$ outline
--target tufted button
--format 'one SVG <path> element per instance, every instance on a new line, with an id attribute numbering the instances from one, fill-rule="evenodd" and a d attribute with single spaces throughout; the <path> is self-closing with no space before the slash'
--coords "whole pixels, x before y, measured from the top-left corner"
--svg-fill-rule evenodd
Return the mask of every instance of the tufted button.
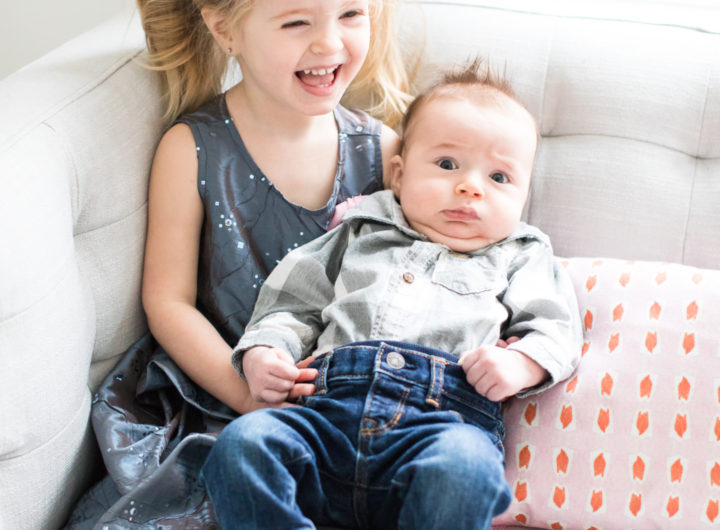
<path id="1" fill-rule="evenodd" d="M 405 272 L 402 276 L 403 281 L 409 284 L 413 283 L 415 278 L 413 273 L 409 272 Z"/>
<path id="2" fill-rule="evenodd" d="M 402 369 L 405 365 L 405 360 L 403 356 L 399 353 L 395 351 L 390 351 L 387 356 L 387 361 L 390 366 L 395 369 Z"/>

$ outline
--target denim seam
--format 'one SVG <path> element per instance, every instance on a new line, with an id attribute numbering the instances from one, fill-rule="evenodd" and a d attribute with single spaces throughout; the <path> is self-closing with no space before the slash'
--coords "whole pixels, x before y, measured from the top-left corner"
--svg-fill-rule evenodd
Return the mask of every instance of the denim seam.
<path id="1" fill-rule="evenodd" d="M 384 433 L 394 428 L 399 422 L 404 412 L 407 400 L 410 394 L 410 389 L 403 389 L 403 394 L 396 410 L 393 416 L 389 421 L 378 427 L 363 427 L 361 430 L 361 436 L 371 436 Z M 376 421 L 371 418 L 365 417 L 362 421 Z"/>

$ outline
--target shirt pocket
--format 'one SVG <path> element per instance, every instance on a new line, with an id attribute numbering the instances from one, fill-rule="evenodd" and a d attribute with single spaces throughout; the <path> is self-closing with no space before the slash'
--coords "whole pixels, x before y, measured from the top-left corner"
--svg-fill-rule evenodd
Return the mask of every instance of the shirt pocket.
<path id="1" fill-rule="evenodd" d="M 507 278 L 503 271 L 493 266 L 482 258 L 475 258 L 461 254 L 448 253 L 440 256 L 432 275 L 431 282 L 452 292 L 461 295 L 497 294 L 507 288 Z"/>

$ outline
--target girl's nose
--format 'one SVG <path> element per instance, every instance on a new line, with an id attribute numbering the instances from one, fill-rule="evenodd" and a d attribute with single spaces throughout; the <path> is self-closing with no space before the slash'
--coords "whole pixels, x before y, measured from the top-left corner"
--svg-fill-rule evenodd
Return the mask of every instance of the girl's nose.
<path id="1" fill-rule="evenodd" d="M 318 28 L 313 36 L 313 40 L 310 46 L 310 51 L 315 54 L 320 55 L 330 55 L 337 52 L 343 48 L 343 43 L 339 33 L 333 24 L 327 26 Z"/>
<path id="2" fill-rule="evenodd" d="M 480 185 L 475 179 L 471 178 L 467 178 L 462 181 L 456 186 L 455 191 L 458 194 L 477 199 L 481 199 L 484 197 L 484 193 Z"/>

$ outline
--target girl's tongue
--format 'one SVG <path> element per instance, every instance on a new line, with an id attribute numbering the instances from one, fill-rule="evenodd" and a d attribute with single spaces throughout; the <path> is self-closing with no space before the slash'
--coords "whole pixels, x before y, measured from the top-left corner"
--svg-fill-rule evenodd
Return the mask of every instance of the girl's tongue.
<path id="1" fill-rule="evenodd" d="M 319 70 L 318 73 L 314 74 L 310 70 L 298 71 L 296 74 L 301 81 L 307 85 L 316 87 L 319 86 L 326 86 L 332 84 L 335 78 L 336 69 L 331 70 Z M 320 73 L 324 71 L 326 73 Z"/>

